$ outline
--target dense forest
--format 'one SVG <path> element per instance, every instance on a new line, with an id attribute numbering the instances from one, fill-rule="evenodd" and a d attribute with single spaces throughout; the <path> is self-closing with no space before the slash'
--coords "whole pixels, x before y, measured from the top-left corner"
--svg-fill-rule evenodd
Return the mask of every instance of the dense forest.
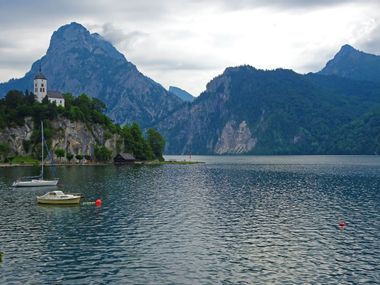
<path id="1" fill-rule="evenodd" d="M 161 135 L 153 129 L 148 129 L 145 136 L 137 123 L 133 123 L 122 127 L 113 123 L 111 119 L 104 114 L 106 107 L 103 102 L 96 98 L 92 98 L 84 94 L 76 97 L 70 94 L 64 94 L 65 102 L 65 107 L 58 106 L 54 103 L 50 103 L 46 98 L 40 103 L 35 100 L 33 94 L 28 92 L 23 93 L 19 91 L 13 90 L 8 92 L 4 98 L 0 100 L 0 132 L 6 128 L 15 128 L 19 126 L 23 126 L 27 117 L 32 118 L 35 126 L 39 126 L 41 121 L 44 122 L 44 136 L 49 146 L 55 131 L 51 126 L 51 121 L 61 118 L 66 118 L 72 121 L 79 121 L 85 123 L 89 130 L 95 124 L 101 125 L 109 135 L 118 134 L 123 140 L 124 149 L 122 151 L 131 153 L 139 160 L 163 160 L 163 152 L 165 145 L 165 141 Z M 24 149 L 32 148 L 34 157 L 38 157 L 40 149 L 40 127 L 34 127 L 31 141 L 25 142 Z M 93 157 L 85 157 L 90 160 L 105 161 L 110 160 L 112 152 L 103 145 L 99 144 L 95 148 Z M 70 161 L 74 156 L 80 161 L 85 155 L 67 153 L 61 149 L 54 150 L 57 157 L 65 157 Z M 9 149 L 9 145 L 5 142 L 0 142 L 0 157 L 4 159 Z"/>

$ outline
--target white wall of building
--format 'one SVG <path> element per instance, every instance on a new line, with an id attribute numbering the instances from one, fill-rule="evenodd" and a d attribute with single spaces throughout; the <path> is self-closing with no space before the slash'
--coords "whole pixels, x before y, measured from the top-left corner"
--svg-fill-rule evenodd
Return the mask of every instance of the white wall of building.
<path id="1" fill-rule="evenodd" d="M 58 106 L 60 106 L 64 107 L 64 99 L 62 98 L 63 99 L 55 98 L 48 98 L 49 102 L 54 103 Z"/>

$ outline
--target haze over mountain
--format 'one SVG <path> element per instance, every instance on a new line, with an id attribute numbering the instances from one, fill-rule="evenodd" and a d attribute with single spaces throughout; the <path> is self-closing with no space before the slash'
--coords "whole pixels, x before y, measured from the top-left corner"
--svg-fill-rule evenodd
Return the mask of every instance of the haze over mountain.
<path id="1" fill-rule="evenodd" d="M 194 101 L 195 97 L 191 95 L 191 94 L 184 90 L 180 88 L 172 86 L 170 86 L 168 91 L 174 94 L 182 100 L 186 102 L 190 102 Z"/>
<path id="2" fill-rule="evenodd" d="M 369 54 L 358 50 L 349 45 L 344 45 L 336 55 L 326 65 L 319 73 L 325 75 L 336 75 L 342 77 L 358 80 L 366 80 L 376 82 L 380 82 L 380 56 Z"/>
<path id="3" fill-rule="evenodd" d="M 33 63 L 31 70 L 27 72 L 23 78 L 11 80 L 9 82 L 0 84 L 0 97 L 4 96 L 10 89 L 27 90 L 32 90 L 33 79 L 40 67 L 48 80 L 48 89 L 72 93 L 76 95 L 83 93 L 100 99 L 107 104 L 107 114 L 118 123 L 122 124 L 137 121 L 143 127 L 150 126 L 157 120 L 165 116 L 169 112 L 177 108 L 183 102 L 174 95 L 165 90 L 161 85 L 139 72 L 135 65 L 130 62 L 107 41 L 98 34 L 90 34 L 88 30 L 78 23 L 73 23 L 63 26 L 53 33 L 46 55 Z"/>

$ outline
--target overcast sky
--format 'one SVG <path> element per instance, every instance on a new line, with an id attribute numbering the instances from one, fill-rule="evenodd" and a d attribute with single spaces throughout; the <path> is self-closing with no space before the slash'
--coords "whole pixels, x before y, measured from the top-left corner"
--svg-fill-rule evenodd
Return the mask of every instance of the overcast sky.
<path id="1" fill-rule="evenodd" d="M 0 82 L 23 76 L 30 68 L 32 63 L 44 55 L 48 47 L 51 34 L 62 25 L 75 21 L 83 25 L 92 32 L 97 32 L 110 41 L 125 55 L 127 59 L 137 65 L 138 69 L 167 88 L 172 85 L 182 88 L 197 96 L 204 90 L 208 81 L 223 72 L 226 67 L 248 64 L 261 69 L 290 68 L 301 73 L 318 71 L 339 49 L 342 45 L 348 43 L 361 50 L 380 55 L 380 0 L 314 0 L 153 0 L 124 1 L 114 0 L 0 0 Z"/>

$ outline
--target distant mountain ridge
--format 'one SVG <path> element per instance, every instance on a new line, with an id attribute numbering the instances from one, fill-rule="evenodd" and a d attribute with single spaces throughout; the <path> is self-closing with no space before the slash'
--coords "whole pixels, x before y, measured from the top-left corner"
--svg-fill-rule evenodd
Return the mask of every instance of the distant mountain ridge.
<path id="1" fill-rule="evenodd" d="M 325 75 L 334 75 L 346 78 L 357 80 L 363 80 L 376 82 L 380 82 L 380 56 L 375 55 L 366 53 L 358 50 L 349 45 L 344 45 L 336 55 L 326 65 L 319 73 Z"/>
<path id="2" fill-rule="evenodd" d="M 98 34 L 92 34 L 80 24 L 74 22 L 63 26 L 53 33 L 47 53 L 40 59 L 33 63 L 31 70 L 27 72 L 23 78 L 11 80 L 5 83 L 0 84 L 0 97 L 4 96 L 10 89 L 26 90 L 32 90 L 33 78 L 40 68 L 48 80 L 48 88 L 52 90 L 58 90 L 62 92 L 70 92 L 76 95 L 84 93 L 102 100 L 107 106 L 107 114 L 116 122 L 120 124 L 129 123 L 135 121 L 139 122 L 142 127 L 150 126 L 156 121 L 180 106 L 182 102 L 174 95 L 165 90 L 160 84 L 145 76 L 141 72 L 107 41 Z"/>
<path id="3" fill-rule="evenodd" d="M 190 102 L 194 101 L 195 97 L 186 91 L 180 88 L 172 86 L 170 86 L 168 91 L 173 94 L 174 94 L 182 100 L 186 102 Z"/>

